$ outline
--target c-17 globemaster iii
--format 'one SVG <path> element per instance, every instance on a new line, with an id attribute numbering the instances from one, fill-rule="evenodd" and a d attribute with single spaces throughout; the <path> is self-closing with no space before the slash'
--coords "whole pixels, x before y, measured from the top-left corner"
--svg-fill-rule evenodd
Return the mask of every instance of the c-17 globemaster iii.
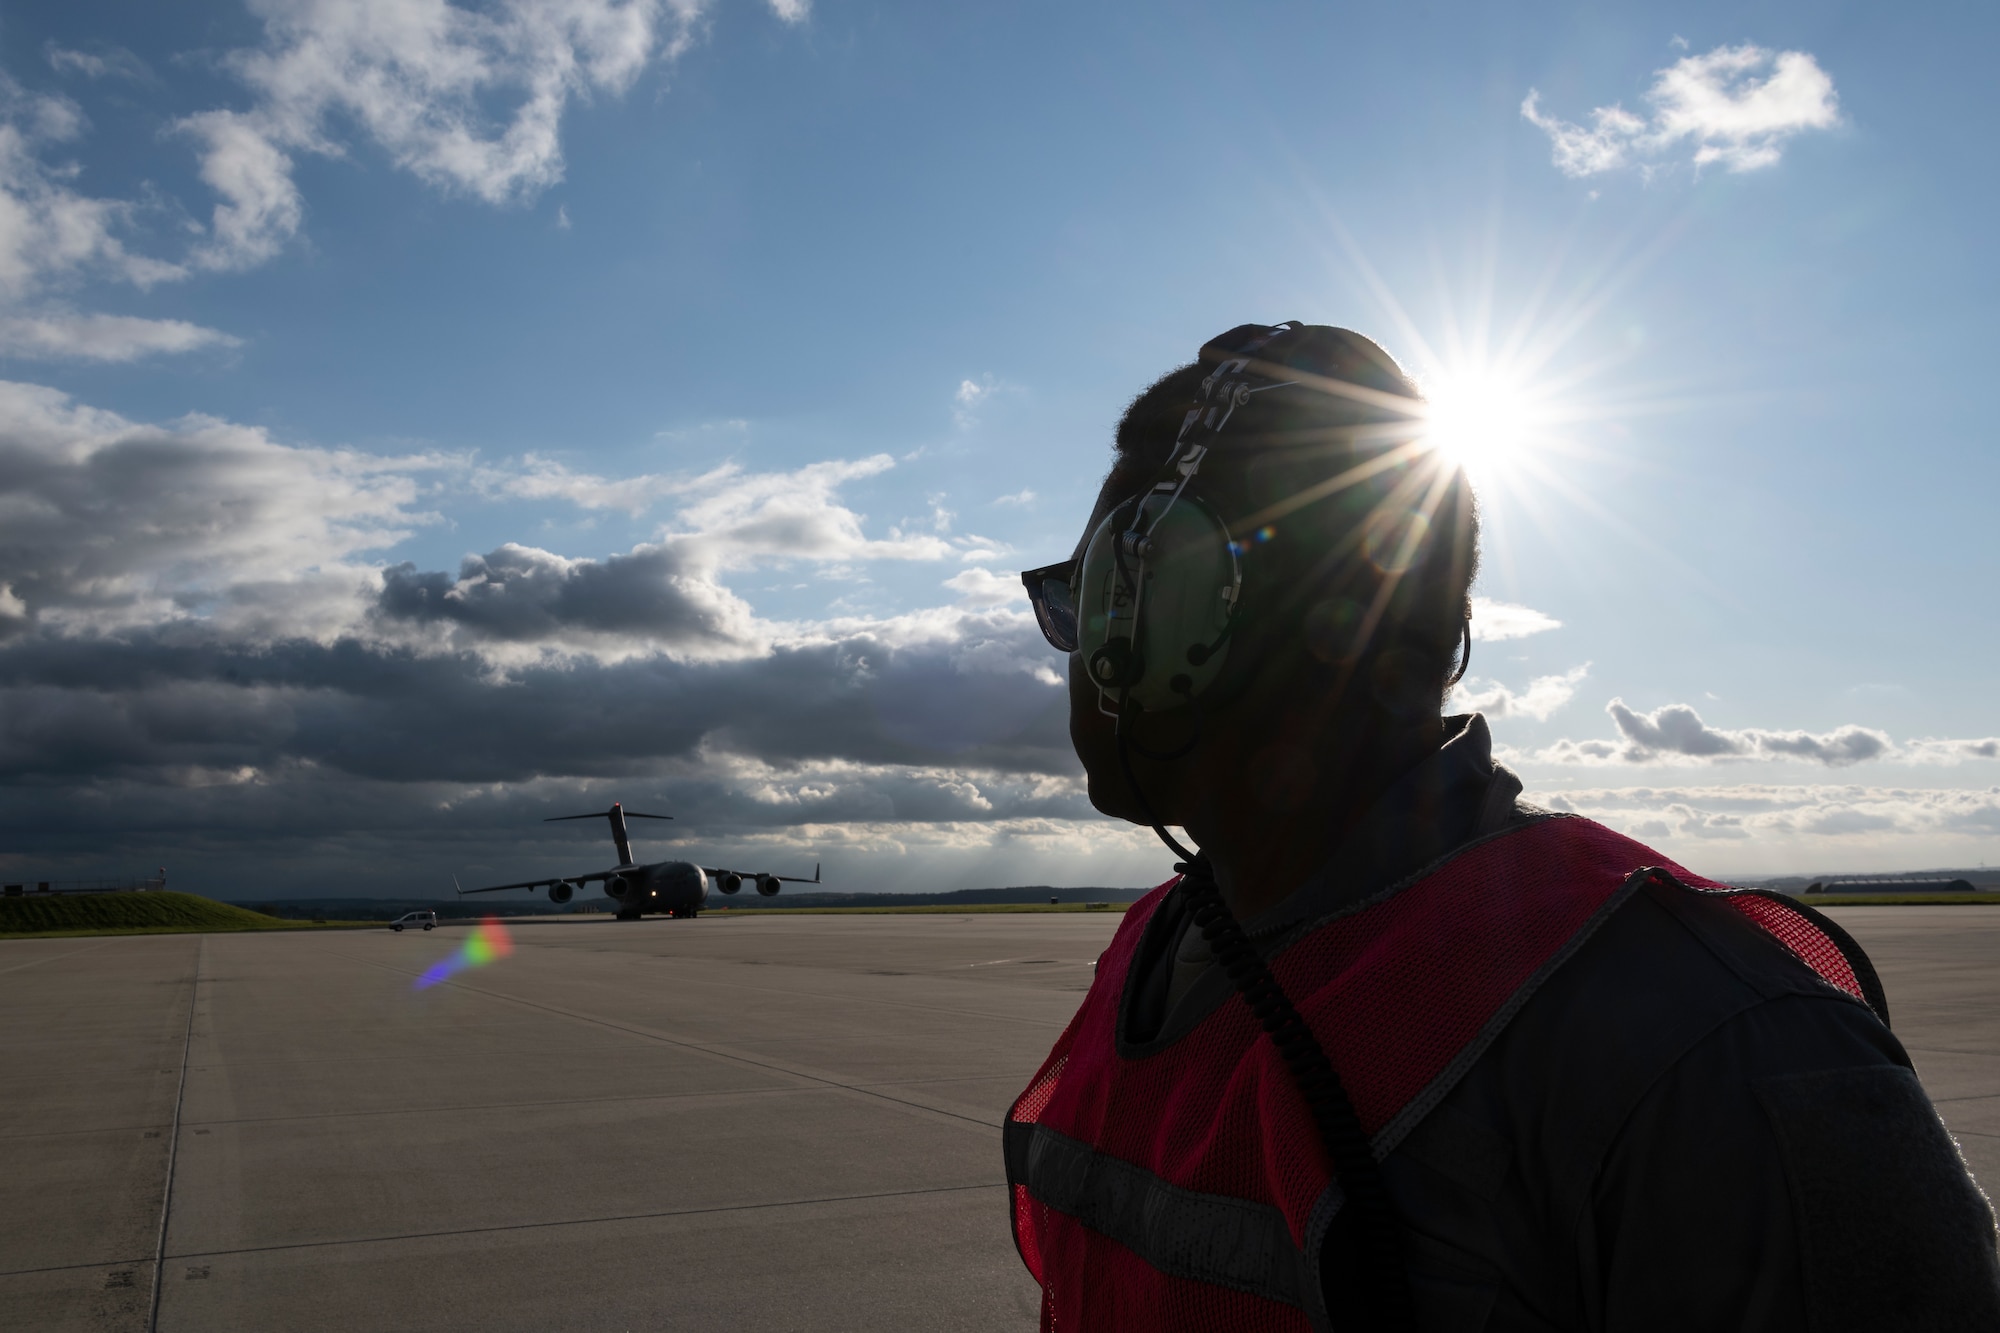
<path id="1" fill-rule="evenodd" d="M 810 878 L 704 867 L 686 861 L 670 860 L 640 865 L 633 863 L 626 818 L 672 819 L 668 816 L 626 811 L 615 801 L 608 811 L 550 818 L 546 822 L 607 817 L 619 859 L 618 865 L 603 871 L 458 891 L 462 896 L 516 889 L 534 890 L 546 885 L 552 903 L 568 903 L 583 884 L 602 882 L 608 896 L 618 903 L 617 919 L 634 920 L 649 912 L 665 912 L 674 917 L 695 917 L 707 900 L 707 881 L 712 877 L 723 894 L 735 894 L 747 882 L 753 883 L 760 896 L 776 896 L 782 883 L 820 883 L 820 869 Z"/>

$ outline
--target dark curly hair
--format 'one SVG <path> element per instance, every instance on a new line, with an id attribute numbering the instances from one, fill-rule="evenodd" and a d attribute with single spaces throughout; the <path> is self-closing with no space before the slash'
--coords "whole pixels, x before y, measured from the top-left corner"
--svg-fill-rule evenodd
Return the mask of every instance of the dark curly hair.
<path id="1" fill-rule="evenodd" d="M 1261 652 L 1295 642 L 1319 661 L 1349 669 L 1361 659 L 1395 651 L 1414 661 L 1441 698 L 1450 685 L 1469 615 L 1469 590 L 1477 571 L 1479 522 L 1474 496 L 1463 472 L 1422 442 L 1424 399 L 1417 385 L 1380 346 L 1356 332 L 1324 326 L 1291 327 L 1258 350 L 1252 370 L 1293 386 L 1255 395 L 1232 418 L 1202 465 L 1201 485 L 1244 552 L 1244 636 L 1259 640 Z M 1167 372 L 1133 400 L 1116 428 L 1116 457 L 1106 484 L 1135 492 L 1153 482 L 1171 456 L 1185 415 L 1202 397 L 1201 383 L 1239 329 L 1203 349 L 1203 359 Z"/>

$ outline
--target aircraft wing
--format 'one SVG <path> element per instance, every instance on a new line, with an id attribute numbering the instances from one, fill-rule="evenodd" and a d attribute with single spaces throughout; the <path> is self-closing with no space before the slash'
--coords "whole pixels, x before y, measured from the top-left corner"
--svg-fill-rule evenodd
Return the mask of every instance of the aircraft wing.
<path id="1" fill-rule="evenodd" d="M 763 877 L 759 872 L 740 872 L 722 868 L 702 867 L 703 873 L 713 878 L 733 874 L 745 880 L 752 880 Z M 767 877 L 784 882 L 820 884 L 820 867 L 816 864 L 814 876 L 810 878 L 773 875 Z"/>
<path id="2" fill-rule="evenodd" d="M 570 876 L 560 876 L 467 890 L 459 887 L 454 876 L 454 886 L 461 896 L 518 889 L 532 890 L 548 885 L 565 882 L 579 885 L 592 882 L 604 882 L 620 872 L 619 868 L 606 871 Z"/>

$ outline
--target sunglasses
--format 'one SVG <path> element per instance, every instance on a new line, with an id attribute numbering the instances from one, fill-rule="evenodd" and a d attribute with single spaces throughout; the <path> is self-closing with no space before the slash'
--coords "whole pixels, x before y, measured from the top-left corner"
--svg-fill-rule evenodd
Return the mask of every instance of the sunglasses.
<path id="1" fill-rule="evenodd" d="M 1049 644 L 1059 652 L 1072 653 L 1078 648 L 1077 605 L 1073 581 L 1079 562 L 1073 558 L 1020 574 L 1041 630 Z"/>

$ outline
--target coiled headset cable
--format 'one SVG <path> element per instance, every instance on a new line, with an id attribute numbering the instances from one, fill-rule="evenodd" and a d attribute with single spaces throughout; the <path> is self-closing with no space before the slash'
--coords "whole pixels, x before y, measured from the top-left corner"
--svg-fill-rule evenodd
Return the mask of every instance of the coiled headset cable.
<path id="1" fill-rule="evenodd" d="M 1126 782 L 1155 834 L 1182 859 L 1174 867 L 1183 877 L 1178 887 L 1194 927 L 1200 929 L 1214 957 L 1279 1052 L 1310 1113 L 1353 1218 L 1359 1291 L 1369 1328 L 1378 1333 L 1409 1333 L 1416 1328 L 1401 1239 L 1401 1226 L 1380 1167 L 1344 1085 L 1319 1042 L 1224 901 L 1208 857 L 1183 847 L 1157 818 L 1138 783 L 1130 761 L 1130 743 L 1121 724 L 1117 740 L 1118 757 Z"/>

